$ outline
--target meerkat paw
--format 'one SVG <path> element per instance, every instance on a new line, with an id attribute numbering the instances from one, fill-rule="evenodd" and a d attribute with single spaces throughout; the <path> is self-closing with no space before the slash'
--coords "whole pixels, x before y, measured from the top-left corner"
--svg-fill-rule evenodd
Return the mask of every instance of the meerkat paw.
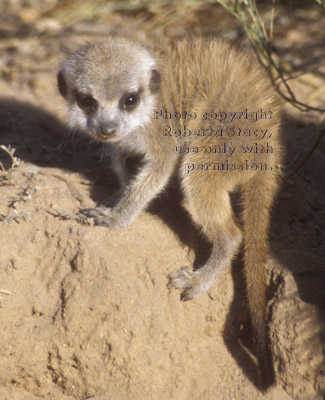
<path id="1" fill-rule="evenodd" d="M 168 280 L 169 278 L 169 284 L 175 288 L 175 289 L 179 289 L 183 290 L 181 296 L 181 300 L 185 301 L 190 300 L 194 298 L 202 292 L 199 277 L 200 276 L 199 271 L 194 271 L 186 267 L 182 267 L 182 268 L 173 273 L 169 275 Z"/>
<path id="2" fill-rule="evenodd" d="M 101 226 L 105 226 L 111 229 L 115 229 L 127 226 L 129 223 L 123 219 L 120 215 L 115 212 L 113 208 L 109 208 L 101 206 L 87 209 L 82 210 L 83 215 L 89 218 L 93 218 L 95 224 Z"/>

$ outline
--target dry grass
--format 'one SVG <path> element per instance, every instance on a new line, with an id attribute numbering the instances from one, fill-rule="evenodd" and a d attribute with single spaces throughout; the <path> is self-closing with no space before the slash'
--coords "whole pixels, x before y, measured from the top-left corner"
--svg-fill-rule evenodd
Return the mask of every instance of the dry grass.
<path id="1" fill-rule="evenodd" d="M 274 27 L 274 18 L 276 14 L 275 7 L 275 0 L 272 0 L 270 11 L 264 14 L 264 19 L 268 21 L 268 29 L 257 8 L 255 0 L 217 0 L 220 4 L 239 20 L 244 29 L 252 47 L 256 54 L 259 61 L 267 71 L 273 84 L 276 88 L 279 94 L 287 101 L 302 111 L 314 110 L 324 112 L 324 109 L 313 107 L 298 100 L 288 84 L 288 80 L 285 76 L 285 68 L 281 61 L 274 52 L 271 44 L 272 42 Z M 324 7 L 325 7 L 325 0 L 315 0 Z"/>

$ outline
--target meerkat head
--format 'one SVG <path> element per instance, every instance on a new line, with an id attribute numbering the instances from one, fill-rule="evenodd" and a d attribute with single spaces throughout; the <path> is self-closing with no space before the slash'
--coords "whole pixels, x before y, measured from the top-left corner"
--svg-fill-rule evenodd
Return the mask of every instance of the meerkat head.
<path id="1" fill-rule="evenodd" d="M 112 37 L 102 42 L 88 44 L 70 55 L 61 67 L 58 73 L 58 87 L 61 94 L 66 100 L 70 110 L 70 126 L 78 128 L 86 132 L 96 140 L 104 142 L 121 140 L 141 127 L 145 127 L 152 118 L 155 102 L 155 96 L 160 87 L 160 76 L 155 61 L 150 54 L 147 49 L 138 44 L 126 39 Z"/>

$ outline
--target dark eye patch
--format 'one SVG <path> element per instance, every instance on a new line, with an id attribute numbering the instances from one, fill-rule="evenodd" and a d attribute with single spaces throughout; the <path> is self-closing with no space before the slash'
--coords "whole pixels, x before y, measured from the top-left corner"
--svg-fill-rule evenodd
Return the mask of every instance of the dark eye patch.
<path id="1" fill-rule="evenodd" d="M 91 95 L 87 94 L 84 94 L 77 92 L 75 94 L 77 104 L 79 107 L 80 108 L 87 111 L 93 111 L 97 109 L 98 107 L 98 103 L 96 99 Z"/>
<path id="2" fill-rule="evenodd" d="M 121 109 L 128 111 L 130 111 L 134 109 L 140 101 L 140 97 L 138 92 L 134 92 L 124 95 L 121 99 L 119 105 Z"/>

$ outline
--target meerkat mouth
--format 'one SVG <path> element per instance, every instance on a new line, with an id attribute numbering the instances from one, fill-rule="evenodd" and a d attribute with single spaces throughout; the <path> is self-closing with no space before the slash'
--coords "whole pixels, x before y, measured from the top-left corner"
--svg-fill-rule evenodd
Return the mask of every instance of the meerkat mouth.
<path id="1" fill-rule="evenodd" d="M 117 135 L 117 133 L 115 132 L 111 134 L 100 134 L 96 135 L 96 138 L 103 142 L 107 142 L 116 137 Z"/>

